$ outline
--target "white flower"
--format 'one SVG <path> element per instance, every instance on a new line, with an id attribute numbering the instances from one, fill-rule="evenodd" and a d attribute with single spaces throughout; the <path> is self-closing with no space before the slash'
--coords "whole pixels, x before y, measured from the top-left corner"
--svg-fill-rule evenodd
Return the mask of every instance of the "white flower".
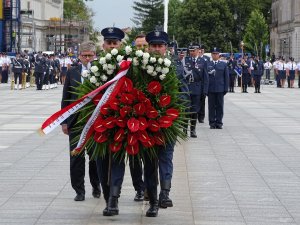
<path id="1" fill-rule="evenodd" d="M 142 63 L 145 65 L 147 65 L 149 61 L 147 60 L 149 59 L 143 59 Z"/>
<path id="2" fill-rule="evenodd" d="M 157 72 L 155 71 L 153 71 L 151 75 L 152 77 L 153 75 L 153 77 L 157 75 Z"/>
<path id="3" fill-rule="evenodd" d="M 132 60 L 132 58 L 126 58 L 128 59 L 126 60 L 131 62 Z"/>
<path id="4" fill-rule="evenodd" d="M 166 67 L 170 67 L 171 63 L 171 61 L 167 58 L 164 59 L 164 64 Z"/>
<path id="5" fill-rule="evenodd" d="M 166 68 L 163 68 L 161 72 L 163 73 L 161 74 L 167 74 L 169 72 L 169 68 L 165 67 Z"/>
<path id="6" fill-rule="evenodd" d="M 98 82 L 95 84 L 98 88 L 100 85 L 100 83 Z"/>
<path id="7" fill-rule="evenodd" d="M 113 70 L 114 69 L 114 65 L 110 64 L 108 64 L 107 67 L 108 70 Z"/>
<path id="8" fill-rule="evenodd" d="M 94 76 L 99 77 L 100 75 L 100 73 L 99 72 L 95 72 L 94 75 Z"/>
<path id="9" fill-rule="evenodd" d="M 139 62 L 137 58 L 135 56 L 133 59 L 133 64 L 134 66 L 138 66 L 139 64 Z"/>
<path id="10" fill-rule="evenodd" d="M 142 57 L 144 53 L 143 52 L 142 50 L 137 50 L 135 53 L 136 56 L 141 57 Z"/>
<path id="11" fill-rule="evenodd" d="M 106 80 L 107 82 L 108 77 L 106 75 L 102 75 L 100 78 L 101 80 L 105 82 Z"/>
<path id="12" fill-rule="evenodd" d="M 159 58 L 158 61 L 159 64 L 162 64 L 163 63 L 163 59 L 161 58 Z"/>
<path id="13" fill-rule="evenodd" d="M 118 50 L 115 48 L 111 50 L 111 54 L 113 55 L 117 55 L 118 54 Z"/>
<path id="14" fill-rule="evenodd" d="M 157 67 L 156 67 L 155 71 L 157 72 L 161 72 L 162 68 L 159 66 Z"/>
<path id="15" fill-rule="evenodd" d="M 83 78 L 84 76 L 84 78 L 88 77 L 89 73 L 89 71 L 87 70 L 83 70 L 81 74 Z"/>
<path id="16" fill-rule="evenodd" d="M 147 61 L 150 57 L 150 54 L 146 52 L 147 53 L 143 53 L 143 59 L 147 59 Z"/>
<path id="17" fill-rule="evenodd" d="M 114 71 L 115 70 L 107 70 L 107 75 L 112 75 Z"/>
<path id="18" fill-rule="evenodd" d="M 117 59 L 118 62 L 121 62 L 123 60 L 123 56 L 119 55 L 118 55 L 116 59 Z"/>
<path id="19" fill-rule="evenodd" d="M 126 54 L 129 55 L 132 51 L 132 50 L 131 46 L 126 46 L 125 49 Z"/>
<path id="20" fill-rule="evenodd" d="M 141 68 L 145 70 L 146 69 L 146 65 L 142 65 Z"/>
<path id="21" fill-rule="evenodd" d="M 152 74 L 154 70 L 154 67 L 150 66 L 145 67 L 147 68 L 147 72 L 148 74 Z"/>
<path id="22" fill-rule="evenodd" d="M 106 63 L 106 58 L 105 57 L 101 57 L 99 60 L 99 63 L 102 65 Z"/>
<path id="23" fill-rule="evenodd" d="M 112 56 L 110 53 L 107 53 L 105 57 L 107 61 L 108 60 L 111 60 Z"/>
<path id="24" fill-rule="evenodd" d="M 95 76 L 93 76 L 90 78 L 90 82 L 95 84 L 96 82 L 97 84 L 97 80 Z"/>
<path id="25" fill-rule="evenodd" d="M 91 72 L 96 73 L 99 69 L 97 66 L 93 66 L 90 68 Z"/>
<path id="26" fill-rule="evenodd" d="M 155 63 L 156 62 L 156 58 L 155 57 L 151 57 L 150 60 L 151 63 Z"/>
<path id="27" fill-rule="evenodd" d="M 166 75 L 164 74 L 162 74 L 159 76 L 160 80 L 164 80 L 166 77 Z"/>
<path id="28" fill-rule="evenodd" d="M 107 70 L 108 68 L 108 64 L 105 64 L 101 67 L 103 67 L 103 70 Z"/>

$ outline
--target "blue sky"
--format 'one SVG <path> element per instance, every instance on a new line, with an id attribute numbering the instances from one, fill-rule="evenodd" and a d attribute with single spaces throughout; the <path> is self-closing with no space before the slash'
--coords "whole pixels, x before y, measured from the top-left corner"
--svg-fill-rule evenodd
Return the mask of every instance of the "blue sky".
<path id="1" fill-rule="evenodd" d="M 89 6 L 88 7 L 92 8 L 95 14 L 96 14 L 93 19 L 94 23 L 94 27 L 98 30 L 101 30 L 106 27 L 113 26 L 115 23 L 115 27 L 124 28 L 133 26 L 133 22 L 129 19 L 133 18 L 133 11 L 132 7 L 133 3 L 133 0 L 94 0 L 92 1 L 88 1 L 85 3 Z"/>

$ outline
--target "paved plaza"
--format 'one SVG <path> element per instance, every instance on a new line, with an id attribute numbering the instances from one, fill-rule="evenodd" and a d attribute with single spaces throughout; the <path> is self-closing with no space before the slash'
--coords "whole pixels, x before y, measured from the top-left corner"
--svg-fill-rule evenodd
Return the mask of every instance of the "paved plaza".
<path id="1" fill-rule="evenodd" d="M 59 109 L 62 92 L 62 86 L 56 89 L 47 91 L 37 91 L 33 88 L 13 92 L 8 84 L 0 84 L 0 225 L 93 225 L 122 224 L 135 225 L 139 224 L 198 225 L 291 225 L 300 224 L 300 89 L 277 88 L 273 86 L 263 86 L 260 94 L 255 94 L 253 88 L 249 88 L 249 94 L 240 93 L 240 89 L 226 95 L 224 126 L 224 130 L 210 130 L 206 119 L 205 123 L 197 125 L 198 138 L 177 145 L 175 150 L 174 171 L 171 194 L 174 204 L 174 208 L 160 209 L 158 218 L 148 218 L 144 216 L 148 206 L 146 202 L 133 202 L 134 192 L 128 167 L 126 173 L 121 196 L 119 201 L 120 215 L 113 217 L 103 217 L 102 214 L 105 204 L 104 198 L 94 199 L 91 194 L 91 187 L 86 176 L 86 201 L 77 203 L 73 199 L 75 194 L 70 184 L 68 140 L 59 127 L 49 135 L 41 137 L 37 131 L 44 120 Z"/>

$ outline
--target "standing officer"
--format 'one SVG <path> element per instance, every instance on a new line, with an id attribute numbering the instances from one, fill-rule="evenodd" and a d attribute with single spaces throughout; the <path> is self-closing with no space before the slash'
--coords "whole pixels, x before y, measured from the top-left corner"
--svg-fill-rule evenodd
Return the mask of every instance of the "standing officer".
<path id="1" fill-rule="evenodd" d="M 37 90 L 42 90 L 43 82 L 46 71 L 46 61 L 45 57 L 42 56 L 42 52 L 38 52 L 37 56 L 35 58 L 35 64 L 34 74 L 36 81 Z"/>
<path id="2" fill-rule="evenodd" d="M 198 113 L 200 110 L 200 105 L 201 93 L 207 95 L 208 87 L 208 83 L 207 64 L 204 58 L 199 57 L 200 45 L 195 43 L 189 47 L 190 56 L 185 57 L 183 61 L 183 65 L 185 74 L 184 75 L 187 81 L 191 99 L 191 119 L 190 121 L 191 125 L 191 129 L 190 136 L 194 138 L 198 137 L 197 136 L 196 131 L 196 125 Z"/>
<path id="3" fill-rule="evenodd" d="M 24 67 L 23 63 L 23 59 L 20 57 L 20 53 L 17 53 L 16 56 L 16 58 L 12 60 L 12 64 L 13 64 L 12 70 L 14 74 L 15 88 L 16 89 L 22 89 L 22 75 Z"/>
<path id="4" fill-rule="evenodd" d="M 247 92 L 248 82 L 249 84 L 251 70 L 250 69 L 250 62 L 251 61 L 247 60 L 247 56 L 243 56 L 245 57 L 241 59 L 242 74 L 241 81 L 242 89 L 242 93 L 249 93 Z"/>
<path id="5" fill-rule="evenodd" d="M 208 65 L 209 82 L 208 97 L 209 121 L 210 129 L 222 129 L 223 123 L 222 121 L 224 113 L 224 96 L 228 92 L 229 80 L 229 75 L 228 68 L 226 63 L 219 60 L 220 54 L 220 50 L 216 47 L 214 47 L 211 52 L 212 54 L 212 61 L 209 62 Z"/>
<path id="6" fill-rule="evenodd" d="M 266 79 L 269 80 L 270 80 L 270 72 L 272 68 L 272 62 L 271 64 L 270 60 L 269 58 L 265 64 L 264 63 L 264 67 L 266 74 Z"/>
<path id="7" fill-rule="evenodd" d="M 256 56 L 255 60 L 254 63 L 255 61 L 254 68 L 255 68 L 253 72 L 254 72 L 253 75 L 255 88 L 255 92 L 253 93 L 261 93 L 260 90 L 260 86 L 261 80 L 263 73 L 264 69 L 263 62 L 264 61 L 260 60 L 259 56 Z"/>
<path id="8" fill-rule="evenodd" d="M 80 53 L 79 57 L 82 63 L 82 65 L 71 68 L 67 73 L 65 83 L 64 83 L 62 100 L 61 104 L 61 108 L 65 107 L 72 103 L 70 100 L 76 101 L 78 97 L 74 92 L 74 89 L 79 86 L 79 84 L 83 82 L 83 79 L 81 75 L 82 71 L 86 70 L 91 61 L 95 58 L 96 48 L 94 43 L 89 41 L 90 42 L 83 42 L 80 46 Z M 77 156 L 70 155 L 70 168 L 71 184 L 76 193 L 75 201 L 85 201 L 85 187 L 84 183 L 85 171 L 85 156 L 81 154 Z M 80 135 L 80 131 L 74 129 L 78 119 L 78 114 L 73 114 L 66 120 L 61 124 L 63 133 L 69 136 L 70 152 L 77 146 L 77 142 L 74 142 L 74 138 L 79 135 Z M 89 170 L 90 182 L 93 188 L 92 194 L 94 198 L 100 198 L 101 191 L 100 190 L 100 182 L 97 173 L 96 161 L 90 159 L 89 164 Z M 93 152 L 88 152 L 90 158 Z"/>
<path id="9" fill-rule="evenodd" d="M 294 63 L 294 58 L 292 57 L 290 57 L 290 61 L 287 65 L 288 69 L 288 78 L 289 86 L 290 88 L 294 88 L 294 83 L 296 70 L 297 66 L 295 62 Z"/>
<path id="10" fill-rule="evenodd" d="M 229 71 L 230 80 L 229 85 L 229 92 L 234 92 L 235 81 L 236 79 L 236 74 L 235 70 L 237 66 L 237 63 L 235 59 L 234 60 L 234 56 L 235 55 L 231 54 L 227 64 Z"/>

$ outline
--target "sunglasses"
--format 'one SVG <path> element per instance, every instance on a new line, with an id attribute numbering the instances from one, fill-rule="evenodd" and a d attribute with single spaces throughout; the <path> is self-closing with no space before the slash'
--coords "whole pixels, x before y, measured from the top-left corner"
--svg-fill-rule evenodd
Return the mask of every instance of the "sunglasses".
<path id="1" fill-rule="evenodd" d="M 86 58 L 91 58 L 95 56 L 93 55 L 81 55 L 81 57 Z"/>

